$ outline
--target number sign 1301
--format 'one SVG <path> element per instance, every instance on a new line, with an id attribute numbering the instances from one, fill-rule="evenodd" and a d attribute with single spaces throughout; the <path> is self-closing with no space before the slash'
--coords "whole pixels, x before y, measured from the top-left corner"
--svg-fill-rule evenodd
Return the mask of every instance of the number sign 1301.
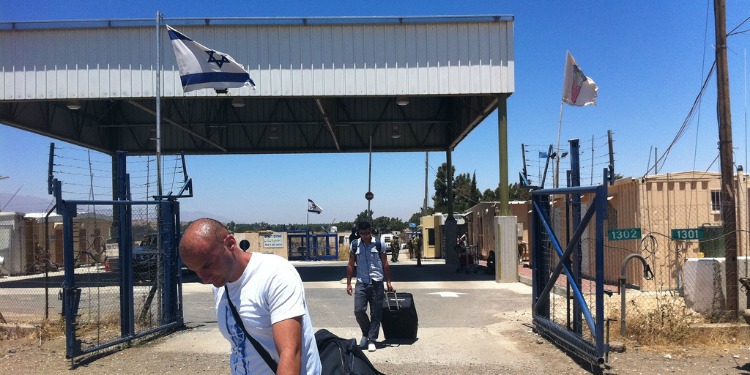
<path id="1" fill-rule="evenodd" d="M 702 240 L 704 237 L 704 228 L 686 228 L 684 229 L 672 229 L 672 239 L 679 240 Z"/>

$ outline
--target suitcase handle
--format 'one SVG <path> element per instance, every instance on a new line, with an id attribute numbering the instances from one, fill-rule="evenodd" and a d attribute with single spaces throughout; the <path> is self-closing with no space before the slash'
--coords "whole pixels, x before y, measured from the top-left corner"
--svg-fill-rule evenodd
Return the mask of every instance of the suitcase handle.
<path id="1" fill-rule="evenodd" d="M 391 311 L 396 311 L 400 310 L 400 307 L 396 291 L 395 290 L 392 292 L 387 292 L 385 293 L 386 301 L 388 305 L 388 310 Z M 388 297 L 389 293 L 390 294 L 392 293 L 394 298 L 393 298 L 395 302 L 395 307 L 392 307 L 390 300 Z"/>

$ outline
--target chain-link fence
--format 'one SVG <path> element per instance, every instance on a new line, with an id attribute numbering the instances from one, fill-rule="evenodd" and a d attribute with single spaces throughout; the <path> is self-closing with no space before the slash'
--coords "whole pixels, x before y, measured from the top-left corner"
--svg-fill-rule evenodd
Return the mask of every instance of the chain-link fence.
<path id="1" fill-rule="evenodd" d="M 61 298 L 64 275 L 63 226 L 62 217 L 56 213 L 56 207 L 49 206 L 43 213 L 0 212 L 0 323 L 37 326 L 50 322 L 59 322 L 64 313 Z M 118 239 L 118 214 L 112 205 L 83 204 L 77 207 L 77 214 L 73 220 L 73 244 L 76 285 L 82 289 L 79 307 L 81 331 L 102 333 L 113 328 L 115 332 L 119 331 L 120 265 Z M 74 146 L 50 144 L 50 177 L 62 181 L 62 194 L 66 200 L 111 200 L 113 195 L 113 156 Z M 137 329 L 148 330 L 153 319 L 154 307 L 160 306 L 160 291 L 153 288 L 159 272 L 159 255 L 156 250 L 157 210 L 156 205 L 141 205 L 132 207 L 131 243 L 133 247 L 134 301 L 136 314 L 143 326 Z M 151 200 L 156 192 L 155 157 L 128 157 L 128 170 L 131 184 L 128 188 L 129 198 L 135 200 Z M 170 155 L 164 164 L 176 166 L 168 174 L 175 176 L 181 174 L 180 159 Z M 171 177 L 172 187 L 165 186 L 168 191 L 173 190 L 177 179 Z M 144 238 L 150 242 L 139 247 Z"/>
<path id="2" fill-rule="evenodd" d="M 604 239 L 605 318 L 612 321 L 611 333 L 615 336 L 623 333 L 626 338 L 645 343 L 676 342 L 692 339 L 690 328 L 700 324 L 734 320 L 734 313 L 727 313 L 726 262 L 725 262 L 727 236 L 737 236 L 737 273 L 740 278 L 748 277 L 750 265 L 747 255 L 748 243 L 747 221 L 738 214 L 738 231 L 723 230 L 722 210 L 715 205 L 708 203 L 692 205 L 671 205 L 643 207 L 635 212 L 617 212 L 612 204 L 608 204 L 605 237 L 609 230 L 615 231 Z M 595 246 L 594 229 L 591 225 L 581 237 L 581 290 L 593 312 L 595 292 Z M 551 318 L 558 324 L 570 327 L 574 301 L 564 273 L 557 280 L 555 291 L 550 297 Z M 555 232 L 563 244 L 572 236 L 573 209 L 555 206 L 549 213 Z M 745 289 L 739 286 L 738 303 L 741 312 L 747 304 Z M 553 250 L 548 254 L 550 271 L 557 265 L 559 258 Z M 582 195 L 581 213 L 585 213 L 593 197 Z M 621 278 L 624 282 L 625 305 L 618 293 Z M 648 265 L 650 273 L 646 273 L 637 256 L 642 257 Z M 630 229 L 636 236 L 623 232 Z M 549 236 L 543 239 L 549 246 Z M 739 280 L 728 280 L 738 284 Z"/>
<path id="3" fill-rule="evenodd" d="M 0 317 L 4 323 L 39 326 L 48 321 L 57 322 L 63 315 L 61 296 L 64 276 L 64 263 L 62 225 L 59 215 L 49 217 L 32 218 L 15 216 L 0 222 L 0 253 L 3 258 L 3 276 L 0 280 Z M 75 285 L 80 288 L 80 298 L 77 322 L 86 342 L 96 343 L 110 336 L 117 337 L 120 333 L 120 277 L 121 271 L 117 235 L 118 231 L 113 229 L 113 206 L 98 206 L 96 212 L 81 213 L 74 220 Z M 132 270 L 133 274 L 134 302 L 137 320 L 136 333 L 153 328 L 161 294 L 158 288 L 159 260 L 155 238 L 157 227 L 155 208 L 151 206 L 135 206 L 132 212 L 134 223 L 131 228 L 133 249 Z"/>

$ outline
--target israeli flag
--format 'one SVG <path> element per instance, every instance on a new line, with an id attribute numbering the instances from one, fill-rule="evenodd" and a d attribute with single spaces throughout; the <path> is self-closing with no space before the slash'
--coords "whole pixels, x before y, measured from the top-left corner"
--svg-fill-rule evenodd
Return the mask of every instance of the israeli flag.
<path id="1" fill-rule="evenodd" d="M 308 199 L 308 212 L 310 212 L 320 214 L 322 213 L 322 208 L 310 199 Z"/>
<path id="2" fill-rule="evenodd" d="M 184 92 L 188 92 L 205 88 L 212 88 L 218 90 L 224 90 L 228 88 L 237 88 L 248 85 L 254 88 L 255 85 L 248 72 L 230 56 L 221 52 L 206 47 L 192 40 L 167 24 L 168 33 L 172 43 L 179 71 Z"/>

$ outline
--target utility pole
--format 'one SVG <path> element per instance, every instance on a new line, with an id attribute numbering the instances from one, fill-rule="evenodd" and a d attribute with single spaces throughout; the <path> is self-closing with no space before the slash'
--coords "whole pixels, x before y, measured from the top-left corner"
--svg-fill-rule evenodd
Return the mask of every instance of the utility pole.
<path id="1" fill-rule="evenodd" d="M 608 129 L 608 140 L 609 162 L 609 175 L 608 177 L 609 185 L 614 185 L 615 177 L 615 165 L 614 161 L 613 142 L 612 131 Z M 593 171 L 593 166 L 592 169 Z"/>
<path id="2" fill-rule="evenodd" d="M 735 196 L 732 145 L 732 131 L 730 105 L 726 36 L 726 7 L 725 0 L 714 0 L 716 46 L 715 51 L 717 71 L 717 112 L 719 131 L 719 144 L 721 171 L 721 206 L 723 221 L 723 230 L 725 235 L 726 285 L 726 308 L 730 317 L 737 317 L 738 307 L 737 239 Z"/>
<path id="3" fill-rule="evenodd" d="M 424 188 L 425 186 L 424 195 L 424 200 L 422 210 L 422 216 L 426 215 L 427 214 L 428 204 L 428 165 L 429 167 L 428 158 L 429 152 L 425 152 L 425 183 Z"/>
<path id="4" fill-rule="evenodd" d="M 527 168 L 527 164 L 525 154 L 525 145 L 523 144 L 521 144 L 522 154 L 523 170 L 523 174 L 524 182 L 528 182 Z"/>

